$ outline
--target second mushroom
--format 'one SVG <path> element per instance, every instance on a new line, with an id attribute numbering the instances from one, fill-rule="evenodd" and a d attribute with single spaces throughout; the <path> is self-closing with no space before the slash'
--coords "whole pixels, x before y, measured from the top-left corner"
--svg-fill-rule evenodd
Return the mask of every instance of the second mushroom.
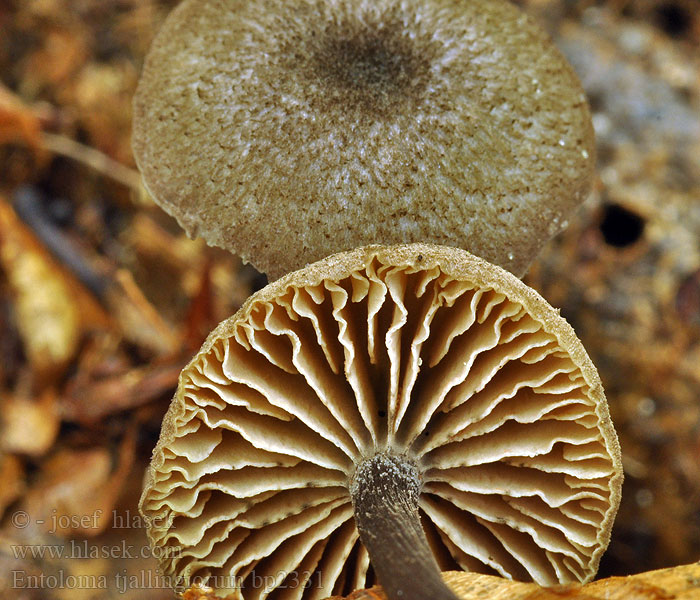
<path id="1" fill-rule="evenodd" d="M 569 325 L 542 298 L 509 273 L 463 251 L 436 246 L 419 244 L 389 247 L 372 246 L 332 256 L 276 281 L 250 298 L 236 315 L 220 324 L 182 374 L 155 452 L 140 505 L 163 571 L 177 585 L 207 584 L 220 594 L 246 598 L 322 598 L 364 587 L 378 579 L 393 599 L 454 598 L 436 570 L 462 569 L 548 584 L 587 581 L 595 574 L 619 501 L 622 475 L 619 448 L 597 373 Z"/>
<path id="2" fill-rule="evenodd" d="M 416 0 L 397 2 L 393 0 L 183 0 L 165 22 L 146 59 L 134 103 L 134 155 L 151 196 L 190 233 L 237 254 L 273 279 L 331 254 L 369 244 L 427 242 L 463 248 L 521 276 L 547 240 L 566 226 L 570 214 L 588 195 L 595 156 L 590 110 L 574 71 L 541 28 L 514 5 L 506 0 Z"/>

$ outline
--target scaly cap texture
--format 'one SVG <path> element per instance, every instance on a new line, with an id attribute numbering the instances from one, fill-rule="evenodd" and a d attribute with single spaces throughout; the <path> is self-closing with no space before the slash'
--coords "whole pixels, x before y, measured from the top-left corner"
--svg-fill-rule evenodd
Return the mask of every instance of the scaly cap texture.
<path id="1" fill-rule="evenodd" d="M 569 214 L 586 196 L 594 159 L 593 135 L 589 111 L 580 83 L 567 62 L 535 23 L 505 0 L 294 0 L 185 0 L 171 14 L 153 44 L 135 97 L 133 148 L 146 185 L 156 200 L 192 235 L 233 251 L 273 278 L 339 251 L 373 243 L 391 244 L 423 241 L 464 248 L 521 276 L 544 243 L 565 226 Z"/>

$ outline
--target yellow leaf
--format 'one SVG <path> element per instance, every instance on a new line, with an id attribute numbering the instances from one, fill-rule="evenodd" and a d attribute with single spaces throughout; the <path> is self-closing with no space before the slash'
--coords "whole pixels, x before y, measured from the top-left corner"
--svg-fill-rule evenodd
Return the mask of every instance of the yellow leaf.
<path id="1" fill-rule="evenodd" d="M 38 240 L 34 234 L 19 218 L 8 202 L 0 197 L 0 266 L 4 271 L 14 297 L 14 310 L 16 325 L 22 340 L 26 356 L 34 369 L 41 375 L 53 374 L 60 371 L 75 355 L 83 328 L 91 324 L 105 325 L 107 318 L 79 281 L 60 265 Z"/>

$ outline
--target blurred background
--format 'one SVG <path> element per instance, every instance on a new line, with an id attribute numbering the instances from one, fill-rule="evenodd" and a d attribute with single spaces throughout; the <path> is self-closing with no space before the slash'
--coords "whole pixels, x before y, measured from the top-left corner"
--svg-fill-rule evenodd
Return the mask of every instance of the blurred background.
<path id="1" fill-rule="evenodd" d="M 175 0 L 0 0 L 0 592 L 13 600 L 139 598 L 172 598 L 166 582 L 158 579 L 137 508 L 143 475 L 180 371 L 216 323 L 233 313 L 251 292 L 265 285 L 265 278 L 233 256 L 186 238 L 174 221 L 153 204 L 141 185 L 130 150 L 131 100 L 145 52 Z M 598 169 L 594 192 L 564 233 L 550 243 L 525 278 L 571 322 L 600 371 L 622 445 L 626 482 L 610 548 L 601 563 L 600 576 L 626 574 L 700 560 L 700 1 L 696 0 L 523 0 L 518 3 L 542 23 L 577 70 L 590 99 L 598 142 Z"/>

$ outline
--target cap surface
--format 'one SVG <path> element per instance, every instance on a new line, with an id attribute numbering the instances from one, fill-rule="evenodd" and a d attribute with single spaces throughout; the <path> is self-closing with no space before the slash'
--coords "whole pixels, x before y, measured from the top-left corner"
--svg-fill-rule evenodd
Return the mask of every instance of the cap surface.
<path id="1" fill-rule="evenodd" d="M 549 584 L 589 580 L 595 573 L 619 503 L 622 474 L 619 449 L 597 373 L 569 325 L 541 297 L 510 274 L 463 251 L 430 245 L 374 246 L 335 255 L 281 279 L 252 296 L 236 315 L 220 324 L 181 375 L 179 387 L 164 421 L 139 508 L 150 526 L 147 532 L 165 574 L 185 587 L 202 582 L 225 594 L 239 588 L 244 598 L 263 598 L 274 589 L 279 598 L 320 598 L 372 584 L 367 553 L 357 536 L 349 488 L 357 464 L 378 452 L 406 456 L 419 467 L 422 478 L 420 510 L 428 540 L 442 569 L 463 569 Z"/>
<path id="2" fill-rule="evenodd" d="M 151 195 L 189 232 L 239 255 L 273 278 L 339 251 L 373 243 L 391 244 L 422 241 L 462 247 L 521 276 L 542 245 L 565 226 L 569 212 L 586 197 L 595 154 L 590 116 L 582 88 L 568 63 L 534 22 L 505 0 L 429 1 L 363 0 L 185 0 L 172 12 L 153 44 L 135 97 L 133 144 L 136 159 Z"/>

